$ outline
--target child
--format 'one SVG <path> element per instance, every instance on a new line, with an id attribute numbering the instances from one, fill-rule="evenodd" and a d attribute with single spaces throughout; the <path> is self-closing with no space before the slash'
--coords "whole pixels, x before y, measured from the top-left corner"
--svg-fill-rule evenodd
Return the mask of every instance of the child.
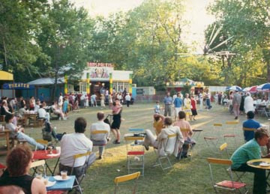
<path id="1" fill-rule="evenodd" d="M 159 101 L 156 101 L 156 104 L 154 108 L 154 113 L 156 114 L 160 114 L 161 108 L 159 104 Z"/>
<path id="2" fill-rule="evenodd" d="M 191 108 L 192 116 L 192 120 L 195 121 L 195 117 L 197 114 L 197 104 L 195 99 L 193 95 L 191 97 Z"/>

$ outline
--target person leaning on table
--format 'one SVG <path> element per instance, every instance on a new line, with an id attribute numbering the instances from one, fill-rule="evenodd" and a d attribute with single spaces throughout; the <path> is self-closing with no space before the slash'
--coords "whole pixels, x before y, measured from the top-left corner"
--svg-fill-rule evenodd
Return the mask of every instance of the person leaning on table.
<path id="1" fill-rule="evenodd" d="M 255 132 L 254 138 L 238 148 L 233 154 L 231 158 L 233 165 L 232 163 L 231 169 L 234 171 L 249 172 L 253 172 L 254 174 L 253 191 L 254 194 L 266 194 L 266 171 L 263 169 L 254 168 L 247 165 L 248 161 L 253 159 L 268 158 L 270 155 L 265 156 L 261 156 L 261 150 L 260 146 L 264 146 L 268 143 L 269 137 L 269 135 L 267 129 L 263 127 L 259 127 Z"/>
<path id="2" fill-rule="evenodd" d="M 28 146 L 24 145 L 19 145 L 15 147 L 14 147 L 8 155 L 6 160 L 7 168 L 4 172 L 2 176 L 0 178 L 0 191 L 1 193 L 2 186 L 10 186 L 12 185 L 20 187 L 26 194 L 46 194 L 46 189 L 44 184 L 42 180 L 36 178 L 29 175 L 29 171 L 32 161 L 32 152 L 30 148 Z M 12 194 L 13 192 L 9 193 Z"/>

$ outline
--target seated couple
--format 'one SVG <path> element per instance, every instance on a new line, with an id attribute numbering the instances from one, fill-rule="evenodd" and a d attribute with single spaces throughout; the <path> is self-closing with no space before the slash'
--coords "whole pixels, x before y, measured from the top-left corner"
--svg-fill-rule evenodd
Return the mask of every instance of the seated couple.
<path id="1" fill-rule="evenodd" d="M 193 133 L 190 125 L 188 121 L 186 121 L 186 114 L 184 111 L 180 111 L 178 114 L 178 121 L 176 121 L 173 125 L 175 128 L 173 129 L 176 130 L 175 127 L 180 129 L 180 133 L 184 143 L 179 147 L 179 151 L 177 155 L 177 158 L 183 158 L 187 157 L 187 153 L 190 146 L 190 145 L 193 146 L 195 145 L 195 141 L 191 139 L 191 137 Z M 159 134 L 164 130 L 163 125 L 164 123 L 166 127 L 165 120 L 165 119 L 162 115 L 156 114 L 154 116 L 154 124 L 153 126 L 156 130 L 156 134 L 158 138 L 159 136 Z M 155 146 L 154 144 L 157 144 L 155 137 L 150 130 L 146 130 L 146 134 L 147 134 L 145 139 L 146 143 L 143 143 L 145 144 L 147 150 L 149 145 Z M 151 143 L 149 144 L 149 142 L 153 142 Z M 182 146 L 183 144 L 183 148 Z M 181 152 L 181 156 L 180 154 Z"/>
<path id="2" fill-rule="evenodd" d="M 174 126 L 172 125 L 173 123 L 171 118 L 167 117 L 164 120 L 164 127 L 158 135 L 157 137 L 154 136 L 152 132 L 148 129 L 146 131 L 146 136 L 144 141 L 143 144 L 146 148 L 148 150 L 150 145 L 158 149 L 158 152 L 159 156 L 165 155 L 164 154 L 164 150 L 166 153 L 173 154 L 177 157 L 180 147 L 181 149 L 184 143 L 184 139 L 181 132 L 179 127 L 178 126 Z M 168 135 L 172 135 L 173 134 L 177 134 L 177 138 L 175 143 L 173 147 L 173 149 L 167 149 L 168 147 L 172 148 L 172 146 L 171 145 L 167 145 L 168 137 Z"/>

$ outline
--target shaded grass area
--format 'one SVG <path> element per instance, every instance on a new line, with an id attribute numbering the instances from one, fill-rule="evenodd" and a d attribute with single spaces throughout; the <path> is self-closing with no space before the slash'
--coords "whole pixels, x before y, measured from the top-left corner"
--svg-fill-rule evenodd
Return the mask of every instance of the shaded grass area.
<path id="1" fill-rule="evenodd" d="M 192 127 L 198 129 L 204 129 L 197 140 L 197 144 L 193 150 L 192 159 L 176 160 L 174 156 L 170 156 L 173 167 L 171 169 L 164 171 L 159 167 L 153 167 L 156 157 L 152 148 L 145 154 L 145 176 L 138 179 L 138 193 L 176 194 L 181 193 L 214 193 L 211 184 L 209 170 L 206 157 L 230 158 L 225 152 L 221 153 L 217 152 L 213 153 L 211 149 L 205 144 L 203 136 L 220 136 L 218 146 L 225 142 L 223 135 L 229 133 L 233 133 L 237 134 L 236 142 L 232 139 L 225 139 L 229 146 L 229 155 L 238 147 L 244 143 L 241 124 L 245 120 L 245 116 L 240 116 L 240 122 L 234 130 L 229 126 L 225 126 L 225 122 L 233 120 L 234 116 L 229 114 L 228 110 L 216 104 L 211 111 L 200 111 L 196 121 L 191 122 Z M 105 159 L 96 161 L 88 170 L 87 175 L 82 184 L 85 193 L 103 193 L 101 194 L 113 193 L 114 189 L 114 183 L 113 181 L 115 177 L 127 174 L 126 157 L 126 147 L 123 140 L 120 145 L 116 145 L 109 142 L 106 148 Z M 121 131 L 122 135 L 128 132 L 128 128 L 137 128 L 152 129 L 153 111 L 154 104 L 135 104 L 129 108 L 124 107 L 122 116 L 124 119 L 121 126 Z M 96 112 L 102 110 L 98 107 L 92 107 L 87 109 L 81 109 L 79 112 L 71 113 L 67 121 L 52 121 L 53 126 L 56 126 L 59 133 L 66 132 L 70 133 L 74 131 L 73 127 L 75 119 L 80 116 L 85 117 L 88 123 L 86 134 L 89 138 L 90 133 L 89 130 L 91 124 L 96 121 Z M 41 128 L 27 128 L 26 133 L 35 138 L 41 138 Z M 243 180 L 248 184 L 248 189 L 252 194 L 253 174 L 248 173 Z M 119 193 L 131 193 L 131 182 L 120 186 Z M 218 179 L 226 179 L 226 173 L 223 169 L 219 167 L 216 174 Z M 213 123 L 223 123 L 224 130 L 213 129 Z M 264 117 L 256 119 L 260 122 L 267 125 L 269 121 Z M 108 115 L 111 111 L 108 109 L 102 109 Z M 5 157 L 1 155 L 0 161 L 4 163 Z M 54 166 L 55 160 L 50 160 L 49 164 Z"/>

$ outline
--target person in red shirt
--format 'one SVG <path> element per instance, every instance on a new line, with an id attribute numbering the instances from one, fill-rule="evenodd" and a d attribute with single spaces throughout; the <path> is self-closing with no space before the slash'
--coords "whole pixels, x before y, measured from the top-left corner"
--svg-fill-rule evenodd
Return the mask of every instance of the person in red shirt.
<path id="1" fill-rule="evenodd" d="M 196 101 L 194 97 L 194 95 L 192 95 L 191 98 L 191 109 L 192 115 L 191 120 L 195 121 L 196 120 L 195 117 L 197 114 L 197 105 Z"/>

